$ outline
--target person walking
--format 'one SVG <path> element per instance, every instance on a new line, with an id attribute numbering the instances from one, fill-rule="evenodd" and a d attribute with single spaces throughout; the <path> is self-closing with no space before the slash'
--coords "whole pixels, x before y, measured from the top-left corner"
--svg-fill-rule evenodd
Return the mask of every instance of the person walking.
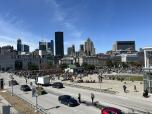
<path id="1" fill-rule="evenodd" d="M 126 87 L 127 89 L 126 85 L 123 85 L 123 89 L 126 94 Z"/>
<path id="2" fill-rule="evenodd" d="M 79 92 L 78 97 L 79 103 L 81 103 L 81 94 Z"/>
<path id="3" fill-rule="evenodd" d="M 92 104 L 93 104 L 95 96 L 92 92 L 91 94 L 91 96 Z"/>
<path id="4" fill-rule="evenodd" d="M 27 84 L 27 78 L 25 78 L 26 82 L 26 86 Z"/>
<path id="5" fill-rule="evenodd" d="M 134 87 L 134 91 L 137 92 L 137 89 L 135 84 Z"/>
<path id="6" fill-rule="evenodd" d="M 32 84 L 34 83 L 30 82 L 30 86 L 34 85 Z"/>

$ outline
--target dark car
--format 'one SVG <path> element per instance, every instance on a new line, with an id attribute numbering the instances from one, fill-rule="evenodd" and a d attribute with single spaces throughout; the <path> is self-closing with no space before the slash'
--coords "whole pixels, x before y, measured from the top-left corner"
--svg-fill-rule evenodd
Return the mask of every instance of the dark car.
<path id="1" fill-rule="evenodd" d="M 55 88 L 63 88 L 63 84 L 60 82 L 56 82 L 52 84 L 52 87 Z"/>
<path id="2" fill-rule="evenodd" d="M 68 95 L 62 95 L 61 97 L 60 95 L 58 99 L 60 103 L 67 105 L 70 107 L 78 106 L 79 104 L 76 99 L 75 99 L 72 97 Z"/>
<path id="3" fill-rule="evenodd" d="M 21 85 L 20 90 L 25 91 L 31 91 L 31 88 L 27 85 Z"/>
<path id="4" fill-rule="evenodd" d="M 101 114 L 123 114 L 121 110 L 113 107 L 106 107 L 101 110 Z"/>
<path id="5" fill-rule="evenodd" d="M 10 87 L 12 85 L 19 85 L 17 81 L 16 80 L 13 80 L 9 81 L 9 83 Z"/>

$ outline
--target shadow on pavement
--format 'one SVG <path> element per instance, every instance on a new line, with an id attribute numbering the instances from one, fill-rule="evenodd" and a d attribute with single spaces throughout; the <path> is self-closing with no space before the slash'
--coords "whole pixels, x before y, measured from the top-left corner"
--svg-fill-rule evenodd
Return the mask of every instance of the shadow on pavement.
<path id="1" fill-rule="evenodd" d="M 62 106 L 57 106 L 53 107 L 52 107 L 44 110 L 48 110 L 56 108 L 60 108 Z"/>

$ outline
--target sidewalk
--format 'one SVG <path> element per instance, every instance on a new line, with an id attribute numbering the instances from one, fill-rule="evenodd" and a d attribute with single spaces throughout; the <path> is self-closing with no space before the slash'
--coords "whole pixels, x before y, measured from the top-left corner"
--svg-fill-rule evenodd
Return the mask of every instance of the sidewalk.
<path id="1" fill-rule="evenodd" d="M 0 114 L 2 113 L 2 106 L 11 106 L 10 102 L 9 104 L 8 101 L 6 101 L 0 94 Z M 11 107 L 10 110 L 11 114 L 18 114 L 18 110 L 17 112 L 14 107 Z"/>
<path id="2" fill-rule="evenodd" d="M 151 102 L 152 104 L 152 94 L 149 94 L 149 98 L 144 98 L 143 95 L 143 82 L 141 81 L 133 81 L 135 82 L 129 81 L 123 81 L 123 82 L 115 80 L 107 80 L 103 79 L 102 83 L 98 83 L 98 79 L 97 75 L 91 75 L 93 76 L 89 75 L 91 76 L 85 77 L 83 79 L 84 81 L 89 80 L 95 80 L 96 83 L 80 83 L 67 81 L 63 81 L 63 83 L 75 85 L 73 86 L 79 86 L 86 87 L 90 89 L 106 90 L 110 91 L 115 92 L 115 95 L 117 95 L 121 97 L 131 98 L 135 98 L 140 100 L 140 99 Z M 123 90 L 123 85 L 126 85 L 127 89 L 127 93 L 126 94 Z M 137 91 L 134 91 L 134 85 L 136 85 Z"/>
<path id="3" fill-rule="evenodd" d="M 11 114 L 23 114 L 21 113 L 27 114 L 41 114 L 43 113 L 37 112 L 35 113 L 35 109 L 34 109 L 27 103 L 23 101 L 17 97 L 15 96 L 11 96 L 11 95 L 8 91 L 4 90 L 2 91 L 0 91 L 0 95 L 2 99 L 3 97 L 3 100 L 6 102 L 4 103 L 11 104 L 9 105 L 13 107 L 11 111 Z"/>

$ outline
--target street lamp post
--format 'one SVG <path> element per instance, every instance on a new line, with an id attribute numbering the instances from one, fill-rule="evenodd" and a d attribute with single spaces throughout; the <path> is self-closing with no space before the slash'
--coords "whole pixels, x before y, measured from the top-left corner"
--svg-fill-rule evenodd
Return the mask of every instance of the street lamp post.
<path id="1" fill-rule="evenodd" d="M 32 89 L 32 97 L 35 97 L 35 112 L 38 112 L 38 92 L 37 87 L 33 86 Z"/>
<path id="2" fill-rule="evenodd" d="M 38 97 L 37 92 L 35 98 L 36 96 L 36 107 L 35 112 L 38 112 Z"/>
<path id="3" fill-rule="evenodd" d="M 11 84 L 10 82 L 12 89 L 11 96 L 13 96 L 13 79 L 14 79 L 12 74 L 10 75 L 11 77 L 10 76 L 11 80 Z"/>

